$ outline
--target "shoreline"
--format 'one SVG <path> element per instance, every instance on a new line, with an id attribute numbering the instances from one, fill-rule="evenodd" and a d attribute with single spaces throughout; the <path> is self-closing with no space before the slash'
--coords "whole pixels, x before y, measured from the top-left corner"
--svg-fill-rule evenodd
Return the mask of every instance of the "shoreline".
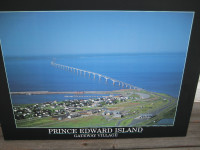
<path id="1" fill-rule="evenodd" d="M 17 92 L 10 92 L 11 95 L 39 95 L 54 94 L 77 94 L 75 95 L 80 94 L 80 95 L 83 94 L 114 94 L 116 92 L 121 92 L 126 91 L 133 90 L 135 89 L 119 89 L 121 90 L 107 91 L 66 91 L 60 92 L 52 91 L 54 92 L 44 91 L 33 91 Z"/>

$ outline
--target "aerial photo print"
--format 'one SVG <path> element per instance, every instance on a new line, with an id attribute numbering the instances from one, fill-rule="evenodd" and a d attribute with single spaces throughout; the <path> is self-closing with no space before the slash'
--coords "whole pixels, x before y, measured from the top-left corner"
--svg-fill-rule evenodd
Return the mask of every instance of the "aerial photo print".
<path id="1" fill-rule="evenodd" d="M 15 124 L 17 128 L 77 128 L 126 127 L 173 126 L 176 118 L 176 112 L 179 101 L 179 97 L 185 65 L 194 13 L 190 12 L 134 11 L 66 11 L 14 12 L 0 12 L 0 40 L 3 56 Z"/>

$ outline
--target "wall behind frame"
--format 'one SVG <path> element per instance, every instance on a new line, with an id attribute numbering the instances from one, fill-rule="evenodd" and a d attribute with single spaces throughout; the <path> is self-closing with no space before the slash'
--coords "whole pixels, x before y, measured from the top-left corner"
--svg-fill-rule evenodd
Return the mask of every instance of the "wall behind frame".
<path id="1" fill-rule="evenodd" d="M 200 75 L 199 77 L 198 84 L 197 88 L 194 102 L 200 102 Z"/>

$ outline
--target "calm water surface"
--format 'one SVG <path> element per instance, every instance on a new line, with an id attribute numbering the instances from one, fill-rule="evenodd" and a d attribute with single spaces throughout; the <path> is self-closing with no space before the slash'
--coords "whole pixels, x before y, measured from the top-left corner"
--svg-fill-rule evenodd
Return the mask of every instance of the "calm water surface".
<path id="1" fill-rule="evenodd" d="M 164 93 L 168 94 L 175 97 L 178 97 L 181 83 L 183 70 L 184 70 L 185 54 L 122 54 L 120 55 L 78 55 L 64 56 L 32 57 L 22 57 L 24 58 L 8 57 L 5 58 L 5 63 L 10 91 L 14 92 L 19 91 L 108 91 L 121 89 L 117 83 L 114 87 L 111 80 L 106 83 L 104 79 L 100 80 L 96 76 L 96 79 L 87 75 L 86 76 L 72 72 L 52 67 L 50 63 L 54 58 L 56 63 L 62 64 L 102 74 L 110 77 L 136 86 L 150 91 Z M 55 100 L 63 100 L 64 95 L 39 95 L 35 96 L 21 95 L 13 95 L 12 100 L 14 104 L 40 102 Z"/>

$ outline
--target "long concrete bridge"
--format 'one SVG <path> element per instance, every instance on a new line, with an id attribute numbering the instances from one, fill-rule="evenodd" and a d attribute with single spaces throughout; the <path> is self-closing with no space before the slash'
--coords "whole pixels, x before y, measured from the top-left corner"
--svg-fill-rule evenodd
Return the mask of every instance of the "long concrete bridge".
<path id="1" fill-rule="evenodd" d="M 58 68 L 65 70 L 71 71 L 72 72 L 76 72 L 84 75 L 84 76 L 88 75 L 90 78 L 91 76 L 92 75 L 94 79 L 97 78 L 100 80 L 103 78 L 103 80 L 104 78 L 107 83 L 109 79 L 110 80 L 111 80 L 113 84 L 113 85 L 117 85 L 122 87 L 125 88 L 133 89 L 137 89 L 137 87 L 130 84 L 126 83 L 122 81 L 117 80 L 107 76 L 97 73 L 86 70 L 81 69 L 65 65 L 55 63 L 54 61 L 51 61 L 51 65 Z"/>

